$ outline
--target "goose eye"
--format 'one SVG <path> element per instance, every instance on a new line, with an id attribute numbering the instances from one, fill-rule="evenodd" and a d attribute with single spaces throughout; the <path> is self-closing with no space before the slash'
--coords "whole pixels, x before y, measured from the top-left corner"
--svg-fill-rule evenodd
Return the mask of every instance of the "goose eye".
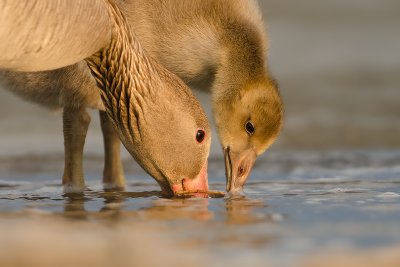
<path id="1" fill-rule="evenodd" d="M 254 134 L 255 130 L 255 129 L 252 123 L 250 122 L 252 121 L 248 121 L 247 123 L 246 121 L 245 127 L 246 131 L 250 136 Z"/>
<path id="2" fill-rule="evenodd" d="M 198 143 L 202 143 L 204 140 L 205 136 L 205 132 L 202 130 L 198 130 L 196 134 L 196 140 Z"/>

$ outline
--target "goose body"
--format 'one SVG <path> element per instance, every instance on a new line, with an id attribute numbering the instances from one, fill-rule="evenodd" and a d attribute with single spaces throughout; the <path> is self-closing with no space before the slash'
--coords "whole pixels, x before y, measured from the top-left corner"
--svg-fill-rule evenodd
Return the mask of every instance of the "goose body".
<path id="1" fill-rule="evenodd" d="M 185 1 L 175 0 L 164 1 L 158 0 L 128 0 L 119 2 L 122 11 L 143 45 L 147 53 L 158 60 L 161 64 L 184 80 L 190 86 L 211 92 L 213 112 L 221 145 L 224 151 L 227 179 L 227 191 L 240 191 L 245 183 L 257 156 L 261 155 L 273 142 L 281 129 L 282 121 L 282 103 L 278 90 L 277 84 L 269 72 L 266 59 L 268 44 L 259 8 L 256 0 L 239 0 L 235 1 L 215 0 L 189 0 Z M 44 96 L 29 99 L 43 105 L 60 106 L 66 102 L 65 96 L 71 93 L 73 98 L 78 99 L 86 105 L 102 109 L 93 80 L 85 67 L 80 63 L 73 66 L 52 72 L 19 74 L 3 72 L 2 77 L 9 89 L 17 93 L 27 90 L 42 91 Z M 55 89 L 51 93 L 56 95 L 53 100 L 47 102 L 50 90 L 40 90 L 51 86 Z M 75 81 L 84 81 L 80 85 Z"/>
<path id="2" fill-rule="evenodd" d="M 37 73 L 21 73 L 5 71 L 2 74 L 6 83 L 14 79 L 19 82 L 12 85 L 16 93 L 30 100 L 36 101 L 51 108 L 63 107 L 65 154 L 65 166 L 63 180 L 66 189 L 79 190 L 84 189 L 82 162 L 83 147 L 90 118 L 85 110 L 89 107 L 101 109 L 102 128 L 105 133 L 106 156 L 108 165 L 103 174 L 113 176 L 108 178 L 113 187 L 123 186 L 122 169 L 119 159 L 119 140 L 146 171 L 156 179 L 165 194 L 178 194 L 182 192 L 203 192 L 208 190 L 207 175 L 207 161 L 210 143 L 210 131 L 206 116 L 199 104 L 185 84 L 176 76 L 168 71 L 153 59 L 147 56 L 116 4 L 109 0 L 103 0 L 108 11 L 112 27 L 111 42 L 96 54 L 72 67 L 54 71 Z M 89 69 L 94 78 L 79 79 L 83 71 L 86 75 Z M 52 82 L 46 85 L 43 81 L 47 77 L 65 86 L 58 86 Z M 22 88 L 24 84 L 29 84 L 33 86 Z M 1 62 L 3 67 L 11 64 Z M 24 68 L 31 66 L 27 63 Z M 70 71 L 68 76 L 65 71 Z M 13 67 L 15 62 L 11 61 Z"/>

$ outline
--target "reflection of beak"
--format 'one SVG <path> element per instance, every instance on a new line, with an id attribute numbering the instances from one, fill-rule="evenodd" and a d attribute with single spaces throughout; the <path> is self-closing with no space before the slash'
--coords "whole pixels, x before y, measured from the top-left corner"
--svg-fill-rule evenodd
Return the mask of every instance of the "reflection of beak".
<path id="1" fill-rule="evenodd" d="M 226 174 L 226 188 L 227 192 L 241 192 L 246 181 L 250 173 L 256 159 L 256 154 L 253 149 L 247 149 L 243 151 L 237 152 L 231 151 L 230 146 L 224 149 L 225 166 Z"/>

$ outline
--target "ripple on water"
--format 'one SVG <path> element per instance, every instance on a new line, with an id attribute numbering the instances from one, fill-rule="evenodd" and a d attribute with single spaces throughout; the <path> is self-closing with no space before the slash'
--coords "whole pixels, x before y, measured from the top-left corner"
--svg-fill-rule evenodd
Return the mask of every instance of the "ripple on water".
<path id="1" fill-rule="evenodd" d="M 272 164 L 263 162 L 255 166 L 257 177 L 250 178 L 245 190 L 246 194 L 235 197 L 215 195 L 222 198 L 163 198 L 155 182 L 138 171 L 127 172 L 128 184 L 126 191 L 104 191 L 93 169 L 89 169 L 88 190 L 79 194 L 63 194 L 61 185 L 45 171 L 42 176 L 38 172 L 30 179 L 26 172 L 18 178 L 19 182 L 2 178 L 0 182 L 0 225 L 9 231 L 8 237 L 11 241 L 16 231 L 27 234 L 14 242 L 20 251 L 22 245 L 30 244 L 35 225 L 54 229 L 50 233 L 65 240 L 65 246 L 72 246 L 72 240 L 80 235 L 88 237 L 80 250 L 90 251 L 90 247 L 99 248 L 94 242 L 117 244 L 120 251 L 128 251 L 144 244 L 142 240 L 135 237 L 136 232 L 151 241 L 149 246 L 179 258 L 175 252 L 196 254 L 202 266 L 239 266 L 250 259 L 255 263 L 280 262 L 282 258 L 295 260 L 294 255 L 304 255 L 308 252 L 340 243 L 360 249 L 400 243 L 400 233 L 398 225 L 400 218 L 400 182 L 391 171 L 399 168 L 384 168 L 384 161 L 379 159 L 379 169 L 370 174 L 371 169 L 358 162 L 358 166 L 352 166 L 350 161 L 346 163 L 346 169 L 337 169 L 330 162 L 341 155 L 325 156 L 323 164 L 319 165 L 318 155 L 301 160 L 301 153 L 294 158 L 289 155 L 282 156 Z M 209 170 L 210 190 L 224 190 L 224 178 L 218 176 L 220 164 L 211 164 Z M 131 264 L 139 263 L 126 258 L 129 253 L 119 256 Z M 369 164 L 372 160 L 363 153 L 363 160 Z M 290 169 L 285 170 L 285 160 L 291 161 Z M 19 171 L 17 167 L 12 175 L 3 177 L 17 177 Z M 161 259 L 174 261 L 162 253 Z M 94 166 L 101 166 L 102 162 L 100 158 Z M 276 178 L 269 173 L 270 168 L 275 172 Z M 200 266 L 189 260 L 189 265 Z M 73 233 L 64 235 L 58 232 Z M 218 182 L 212 177 L 219 177 Z M 96 249 L 95 253 L 103 253 Z M 289 264 L 285 266 L 298 266 Z"/>
<path id="2" fill-rule="evenodd" d="M 378 198 L 387 199 L 399 198 L 400 196 L 400 194 L 393 192 L 385 192 L 380 194 L 379 193 L 376 197 Z"/>

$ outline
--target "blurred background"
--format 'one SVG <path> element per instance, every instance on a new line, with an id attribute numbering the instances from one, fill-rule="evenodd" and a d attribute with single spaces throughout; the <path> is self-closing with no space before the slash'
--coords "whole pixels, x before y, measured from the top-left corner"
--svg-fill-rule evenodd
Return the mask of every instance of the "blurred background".
<path id="1" fill-rule="evenodd" d="M 313 150 L 318 149 L 350 149 L 393 148 L 400 147 L 400 107 L 399 103 L 400 95 L 400 36 L 399 32 L 400 18 L 399 14 L 400 2 L 391 0 L 357 0 L 347 1 L 343 0 L 331 1 L 305 0 L 300 1 L 286 0 L 261 0 L 260 2 L 270 38 L 269 64 L 272 72 L 279 82 L 285 105 L 286 115 L 285 127 L 277 143 L 272 147 L 271 151 L 298 149 Z M 23 101 L 0 89 L 0 142 L 1 154 L 20 154 L 49 152 L 62 153 L 63 149 L 61 116 L 60 112 L 52 112 Z M 102 141 L 97 114 L 93 112 L 93 118 L 86 147 L 86 153 L 102 154 Z M 214 133 L 212 155 L 216 156 L 221 155 L 218 142 Z M 208 110 L 209 100 L 205 94 L 199 94 L 203 104 Z"/>
<path id="2" fill-rule="evenodd" d="M 400 2 L 389 0 L 376 1 L 372 0 L 328 1 L 304 0 L 300 1 L 280 0 L 261 0 L 271 39 L 270 65 L 280 84 L 286 107 L 286 126 L 277 148 L 333 149 L 340 148 L 398 148 L 400 144 L 400 52 L 400 37 L 398 28 L 400 24 Z"/>

